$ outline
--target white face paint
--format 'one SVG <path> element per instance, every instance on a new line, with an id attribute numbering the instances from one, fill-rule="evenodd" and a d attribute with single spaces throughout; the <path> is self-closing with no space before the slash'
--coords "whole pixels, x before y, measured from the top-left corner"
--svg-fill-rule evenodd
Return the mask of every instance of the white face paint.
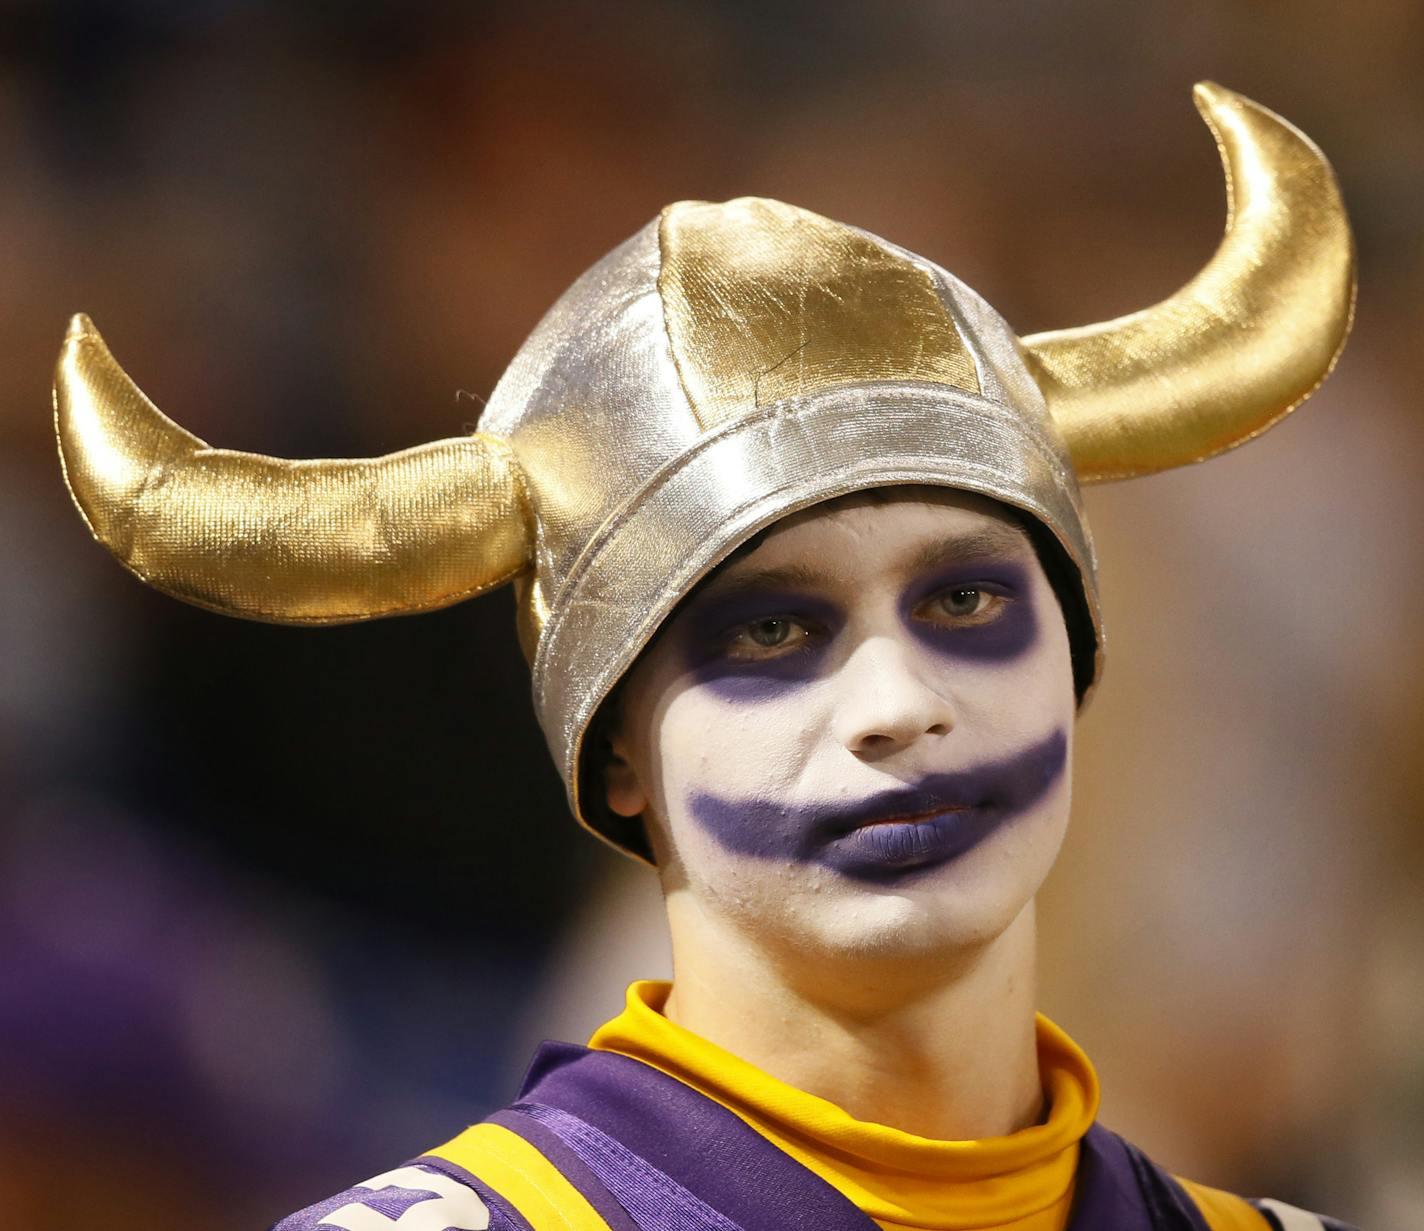
<path id="1" fill-rule="evenodd" d="M 789 952 L 924 957 L 986 942 L 1001 933 L 1034 896 L 1059 850 L 1068 818 L 1074 696 L 1068 639 L 1060 609 L 1031 544 L 1011 514 L 991 500 L 945 489 L 913 487 L 847 498 L 789 517 L 715 574 L 674 617 L 626 678 L 606 797 L 616 813 L 645 816 L 668 896 L 760 946 Z"/>

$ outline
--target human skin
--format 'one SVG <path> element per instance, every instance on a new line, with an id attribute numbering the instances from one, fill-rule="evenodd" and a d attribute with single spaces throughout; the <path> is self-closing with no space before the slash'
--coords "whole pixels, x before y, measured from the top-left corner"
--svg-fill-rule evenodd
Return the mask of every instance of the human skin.
<path id="1" fill-rule="evenodd" d="M 1057 600 L 1015 516 L 990 499 L 947 489 L 903 486 L 845 498 L 788 517 L 714 575 L 672 619 L 624 680 L 605 779 L 607 803 L 618 814 L 644 817 L 664 890 L 676 976 L 666 1011 L 673 1020 L 798 1088 L 828 1099 L 857 1117 L 945 1140 L 999 1135 L 1037 1122 L 1042 1102 L 1034 1042 L 1034 896 L 1054 862 L 1067 826 L 1075 699 L 1067 634 Z"/>

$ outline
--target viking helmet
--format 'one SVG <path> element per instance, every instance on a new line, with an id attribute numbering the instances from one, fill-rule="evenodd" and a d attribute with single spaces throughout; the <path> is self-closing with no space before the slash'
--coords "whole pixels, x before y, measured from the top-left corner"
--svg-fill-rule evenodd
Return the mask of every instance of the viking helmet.
<path id="1" fill-rule="evenodd" d="M 372 459 L 291 461 L 213 448 L 161 414 L 116 363 L 87 317 L 75 316 L 59 359 L 55 387 L 56 426 L 67 485 L 91 533 L 137 576 L 169 594 L 222 613 L 287 624 L 329 624 L 435 609 L 514 581 L 521 589 L 521 639 L 532 662 L 534 705 L 577 817 L 616 844 L 632 845 L 580 791 L 580 755 L 593 716 L 671 611 L 709 571 L 754 533 L 796 510 L 853 491 L 892 484 L 933 483 L 987 495 L 1025 513 L 1047 532 L 1075 569 L 1097 677 L 1103 647 L 1094 556 L 1078 484 L 1127 478 L 1205 459 L 1259 434 L 1302 402 L 1330 372 L 1348 331 L 1355 289 L 1352 242 L 1335 178 L 1321 152 L 1288 122 L 1237 94 L 1203 82 L 1194 97 L 1221 150 L 1230 202 L 1226 233 L 1215 255 L 1189 284 L 1157 306 L 1105 323 L 1021 338 L 978 295 L 935 264 L 868 233 L 770 199 L 676 203 L 588 271 L 547 313 L 498 383 L 476 433 Z"/>

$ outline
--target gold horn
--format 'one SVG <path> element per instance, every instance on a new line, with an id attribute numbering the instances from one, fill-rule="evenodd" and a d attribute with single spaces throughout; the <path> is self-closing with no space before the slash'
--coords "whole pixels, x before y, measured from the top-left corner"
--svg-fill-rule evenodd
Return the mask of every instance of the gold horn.
<path id="1" fill-rule="evenodd" d="M 171 595 L 222 613 L 278 623 L 317 624 L 348 622 L 442 607 L 499 585 L 522 571 L 529 563 L 532 535 L 523 482 L 507 443 L 485 434 L 439 441 L 368 460 L 286 460 L 210 447 L 163 415 L 118 365 L 87 316 L 74 316 L 57 364 L 54 398 L 61 461 L 69 490 L 93 536 L 140 579 Z"/>
<path id="2" fill-rule="evenodd" d="M 1353 243 L 1338 186 L 1327 160 L 1309 138 L 1273 112 L 1212 82 L 1195 85 L 1194 100 L 1217 141 L 1227 179 L 1228 217 L 1224 239 L 1204 269 L 1175 295 L 1152 307 L 1108 322 L 1025 337 L 1021 344 L 1083 482 L 1122 479 L 1202 460 L 1258 435 L 1299 405 L 1329 375 L 1351 325 L 1355 287 Z"/>

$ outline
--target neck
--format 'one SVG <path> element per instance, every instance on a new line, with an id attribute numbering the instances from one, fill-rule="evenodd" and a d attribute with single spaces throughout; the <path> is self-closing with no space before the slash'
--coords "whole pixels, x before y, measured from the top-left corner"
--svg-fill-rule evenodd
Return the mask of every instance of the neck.
<path id="1" fill-rule="evenodd" d="M 1039 1122 L 1043 1105 L 1035 1038 L 1035 921 L 1032 903 L 994 940 L 947 958 L 888 959 L 876 957 L 778 960 L 675 896 L 668 903 L 676 978 L 665 1011 L 670 1019 L 794 1087 L 834 1103 L 855 1118 L 939 1140 L 966 1140 L 1005 1135 Z"/>

